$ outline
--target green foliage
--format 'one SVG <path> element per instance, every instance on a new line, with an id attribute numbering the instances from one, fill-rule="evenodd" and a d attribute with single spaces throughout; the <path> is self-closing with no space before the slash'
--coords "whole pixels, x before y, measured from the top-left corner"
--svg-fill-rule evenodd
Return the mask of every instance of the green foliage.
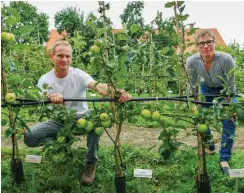
<path id="1" fill-rule="evenodd" d="M 244 90 L 242 85 L 244 80 L 244 50 L 239 46 L 241 45 L 237 44 L 234 43 L 227 46 L 228 47 L 218 46 L 216 48 L 216 50 L 221 51 L 223 51 L 229 53 L 234 59 L 236 63 L 235 76 L 235 81 L 239 92 L 243 93 Z"/>
<path id="2" fill-rule="evenodd" d="M 176 94 L 181 83 L 185 85 L 185 81 L 182 77 L 181 67 L 182 61 L 176 53 L 176 46 L 183 45 L 184 27 L 180 36 L 174 31 L 175 19 L 178 18 L 181 27 L 188 16 L 183 14 L 184 8 L 184 2 L 177 2 L 179 15 L 173 18 L 163 20 L 162 13 L 158 13 L 154 21 L 158 28 L 157 32 L 150 26 L 144 27 L 143 20 L 133 21 L 129 17 L 122 15 L 126 21 L 120 33 L 113 33 L 110 21 L 105 15 L 105 11 L 109 9 L 109 5 L 99 1 L 99 12 L 102 17 L 97 18 L 92 14 L 84 21 L 84 17 L 77 8 L 68 8 L 57 13 L 58 23 L 61 31 L 70 30 L 68 39 L 73 47 L 73 65 L 97 76 L 98 82 L 105 82 L 112 86 L 108 93 L 118 99 L 117 89 L 122 88 L 128 91 L 136 92 L 140 96 L 144 96 L 146 91 L 148 96 L 169 96 L 167 90 L 173 90 Z M 224 119 L 231 118 L 236 111 L 236 106 L 232 103 L 228 109 L 223 106 L 223 96 L 221 96 L 213 107 L 208 109 L 199 107 L 197 115 L 190 111 L 192 103 L 179 103 L 170 101 L 141 103 L 139 102 L 115 103 L 113 108 L 107 103 L 89 104 L 94 110 L 87 120 L 94 122 L 94 128 L 102 126 L 99 116 L 104 112 L 108 114 L 112 123 L 117 123 L 120 127 L 125 121 L 134 125 L 152 127 L 159 127 L 161 132 L 159 138 L 162 142 L 158 154 L 133 149 L 127 146 L 123 147 L 125 163 L 129 165 L 127 182 L 129 192 L 151 192 L 155 191 L 162 192 L 192 192 L 194 181 L 189 182 L 189 178 L 194 179 L 196 163 L 195 152 L 181 151 L 183 145 L 177 139 L 179 132 L 186 129 L 186 135 L 196 135 L 196 129 L 194 125 L 201 123 L 208 124 L 215 132 L 221 132 L 220 122 Z M 45 166 L 41 165 L 37 166 L 37 170 L 32 169 L 26 162 L 27 170 L 27 183 L 21 187 L 10 187 L 10 177 L 9 166 L 3 161 L 3 170 L 2 189 L 6 192 L 10 190 L 15 193 L 18 189 L 23 192 L 30 190 L 38 192 L 67 191 L 71 189 L 75 192 L 109 192 L 114 191 L 113 179 L 115 165 L 112 158 L 114 153 L 112 149 L 102 149 L 99 156 L 102 161 L 98 167 L 98 175 L 94 187 L 83 187 L 79 186 L 80 171 L 83 167 L 84 156 L 85 152 L 78 149 L 73 149 L 72 144 L 78 140 L 75 118 L 75 112 L 68 112 L 62 106 L 56 105 L 43 106 L 40 102 L 39 107 L 21 108 L 14 128 L 10 126 L 6 110 L 2 110 L 2 126 L 7 128 L 5 134 L 7 138 L 19 129 L 28 128 L 27 123 L 42 120 L 52 119 L 61 123 L 63 127 L 58 135 L 58 140 L 46 143 L 43 149 Z M 25 43 L 13 42 L 9 45 L 3 44 L 2 51 L 2 67 L 6 71 L 8 90 L 15 92 L 18 98 L 41 100 L 46 99 L 46 96 L 40 96 L 40 90 L 36 86 L 38 79 L 52 67 L 45 49 L 36 42 Z M 243 51 L 237 46 L 230 46 L 229 50 L 234 56 L 238 67 L 235 71 L 238 89 L 243 90 Z M 210 165 L 210 170 L 214 177 L 214 187 L 217 192 L 225 192 L 233 188 L 234 182 L 230 180 L 228 184 L 218 185 L 223 183 L 223 177 L 215 169 L 218 157 L 214 157 Z M 134 167 L 154 168 L 155 176 L 144 184 L 139 180 L 132 177 Z M 7 29 L 13 28 L 17 25 L 21 18 L 20 14 L 13 8 L 7 7 L 4 16 Z M 145 120 L 138 116 L 143 108 L 147 108 L 152 112 L 157 110 L 161 113 L 160 121 Z M 141 11 L 143 7 L 143 2 L 131 2 L 125 11 L 141 16 Z M 28 22 L 15 33 L 23 37 L 31 31 Z M 89 47 L 94 45 L 100 49 L 94 54 Z M 169 2 L 166 7 L 172 7 L 176 2 Z M 84 130 L 79 130 L 80 134 L 86 134 Z M 17 109 L 11 108 L 16 116 Z M 241 117 L 242 113 L 238 111 L 237 116 Z M 143 35 L 138 42 L 138 35 Z M 72 23 L 76 18 L 78 22 Z M 233 161 L 238 166 L 239 162 Z"/>
<path id="3" fill-rule="evenodd" d="M 144 19 L 142 17 L 142 11 L 144 7 L 144 2 L 142 1 L 132 1 L 134 2 L 129 2 L 123 12 L 120 16 L 122 22 L 120 23 L 127 25 L 125 26 L 129 29 L 133 24 L 137 24 L 140 29 L 136 34 L 137 38 L 140 35 L 142 35 L 142 31 L 141 30 L 144 26 Z M 132 32 L 133 33 L 134 33 L 133 29 Z M 136 29 L 135 33 L 137 31 Z"/>
<path id="4" fill-rule="evenodd" d="M 10 2 L 9 6 L 4 6 L 2 9 L 3 20 L 2 21 L 4 25 L 4 30 L 7 31 L 11 31 L 15 36 L 17 41 L 23 43 L 27 43 L 34 42 L 40 44 L 42 44 L 47 41 L 48 37 L 48 18 L 47 14 L 43 13 L 39 13 L 37 12 L 37 8 L 33 6 L 27 2 L 19 1 L 13 1 L 11 2 Z"/>
<path id="5" fill-rule="evenodd" d="M 72 149 L 75 156 L 68 164 L 54 163 L 48 158 L 42 157 L 42 164 L 36 164 L 23 162 L 25 180 L 23 184 L 18 186 L 12 184 L 10 164 L 11 154 L 11 148 L 4 147 L 1 151 L 2 156 L 1 171 L 1 190 L 3 193 L 16 192 L 38 192 L 42 193 L 67 192 L 71 190 L 73 192 L 83 192 L 87 193 L 98 192 L 102 193 L 115 192 L 114 179 L 114 172 L 113 147 L 101 147 L 99 151 L 99 159 L 96 174 L 96 180 L 92 186 L 82 186 L 79 181 L 81 173 L 84 168 L 84 161 L 86 153 L 86 149 Z M 123 162 L 126 167 L 126 188 L 128 192 L 157 192 L 161 193 L 166 192 L 175 192 L 188 193 L 194 191 L 197 162 L 196 149 L 191 149 L 185 150 L 181 155 L 180 159 L 170 162 L 159 161 L 158 155 L 154 152 L 147 149 L 143 149 L 126 145 L 123 145 Z M 208 173 L 210 176 L 212 192 L 232 192 L 235 188 L 235 183 L 236 179 L 232 179 L 224 175 L 217 167 L 219 159 L 218 155 L 207 156 Z M 244 156 L 243 151 L 236 151 L 231 162 L 232 168 L 240 168 L 244 165 L 242 157 Z M 134 169 L 152 169 L 153 178 L 151 179 L 133 177 Z M 41 155 L 40 149 L 22 148 L 20 151 L 22 160 L 27 155 Z M 240 178 L 238 186 L 240 193 L 244 188 L 244 183 Z"/>
<path id="6" fill-rule="evenodd" d="M 35 44 L 28 45 L 22 43 L 11 47 L 11 52 L 5 47 L 3 48 L 2 57 L 2 64 L 4 69 L 6 73 L 7 83 L 9 90 L 14 92 L 18 96 L 26 97 L 28 99 L 36 99 L 40 98 L 39 95 L 39 89 L 35 87 L 40 76 L 46 72 L 51 66 L 47 53 L 42 46 Z"/>
<path id="7" fill-rule="evenodd" d="M 81 13 L 80 11 L 81 10 L 76 7 L 68 7 L 56 13 L 54 17 L 55 21 L 55 26 L 57 29 L 59 33 L 66 31 L 69 36 L 74 37 L 75 33 L 75 31 L 82 31 L 82 29 L 84 26 L 84 12 Z"/>

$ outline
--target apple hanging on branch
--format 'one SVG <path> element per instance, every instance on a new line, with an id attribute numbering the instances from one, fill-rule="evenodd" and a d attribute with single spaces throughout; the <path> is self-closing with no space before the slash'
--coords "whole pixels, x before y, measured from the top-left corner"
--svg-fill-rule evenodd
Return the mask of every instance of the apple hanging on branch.
<path id="1" fill-rule="evenodd" d="M 6 103 L 12 104 L 15 103 L 16 99 L 16 97 L 15 93 L 9 93 L 11 92 L 7 93 L 5 96 L 5 99 Z"/>

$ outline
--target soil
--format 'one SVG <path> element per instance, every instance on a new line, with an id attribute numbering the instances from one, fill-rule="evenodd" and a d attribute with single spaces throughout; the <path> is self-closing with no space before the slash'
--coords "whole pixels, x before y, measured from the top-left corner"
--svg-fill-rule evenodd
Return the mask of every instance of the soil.
<path id="1" fill-rule="evenodd" d="M 134 146 L 148 149 L 152 149 L 156 151 L 157 151 L 161 143 L 158 139 L 161 129 L 159 128 L 153 128 L 139 127 L 128 125 L 124 125 L 121 132 L 120 137 L 121 144 L 126 144 Z M 192 147 L 196 147 L 197 145 L 197 140 L 196 136 L 192 135 L 186 135 L 187 131 L 182 130 L 179 134 L 177 138 L 187 146 Z M 239 150 L 244 149 L 244 137 L 243 133 L 244 129 L 243 127 L 238 127 L 236 131 L 236 136 L 233 150 Z M 109 137 L 105 132 L 101 137 L 100 140 L 100 145 L 103 146 L 112 146 L 113 144 L 112 140 Z M 6 139 L 4 137 L 4 132 L 2 132 L 1 143 L 2 147 L 7 146 L 12 146 L 10 138 Z M 86 140 L 82 135 L 81 138 L 80 136 L 81 140 L 80 142 L 76 142 L 72 145 L 79 147 L 86 147 Z M 110 135 L 113 139 L 115 139 L 116 129 L 115 127 L 112 128 L 107 130 Z M 18 141 L 19 147 L 27 146 L 23 143 L 23 139 Z M 220 139 L 220 137 L 219 133 L 214 133 L 214 139 Z M 218 142 L 217 144 L 216 142 L 216 147 L 219 148 L 220 142 Z"/>

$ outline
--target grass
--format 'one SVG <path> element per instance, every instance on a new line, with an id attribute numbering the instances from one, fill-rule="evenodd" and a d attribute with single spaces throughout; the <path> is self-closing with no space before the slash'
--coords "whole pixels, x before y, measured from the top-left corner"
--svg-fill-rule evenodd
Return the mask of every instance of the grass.
<path id="1" fill-rule="evenodd" d="M 2 176 L 1 182 L 1 189 L 3 193 L 12 193 L 16 192 L 31 193 L 58 193 L 67 192 L 72 189 L 72 193 L 116 193 L 114 183 L 114 160 L 112 147 L 100 147 L 99 154 L 99 159 L 97 167 L 96 180 L 94 184 L 88 187 L 81 186 L 79 181 L 84 165 L 86 149 L 74 149 L 76 157 L 68 163 L 64 164 L 55 164 L 44 158 L 41 164 L 26 163 L 23 161 L 25 179 L 23 185 L 12 185 L 10 165 L 12 148 L 2 148 L 1 172 Z M 196 149 L 189 149 L 184 151 L 181 158 L 177 161 L 171 162 L 159 161 L 159 157 L 158 153 L 146 149 L 136 148 L 125 144 L 122 147 L 123 161 L 126 166 L 126 188 L 128 193 L 186 193 L 195 192 L 194 190 L 197 162 Z M 208 170 L 211 180 L 212 193 L 233 192 L 235 188 L 235 184 L 236 180 L 222 174 L 218 167 L 218 155 L 207 156 Z M 234 153 L 231 163 L 232 168 L 244 168 L 244 151 L 239 151 Z M 153 178 L 137 178 L 133 177 L 133 173 L 134 169 L 151 169 L 153 172 Z M 20 151 L 22 161 L 26 154 L 41 155 L 41 149 L 37 148 L 22 148 Z M 244 192 L 244 179 L 239 179 L 239 193 Z"/>

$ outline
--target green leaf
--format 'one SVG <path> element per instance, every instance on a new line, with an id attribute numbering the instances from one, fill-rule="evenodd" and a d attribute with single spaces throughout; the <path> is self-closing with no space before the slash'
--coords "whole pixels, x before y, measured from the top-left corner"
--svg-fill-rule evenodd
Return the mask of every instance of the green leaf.
<path id="1" fill-rule="evenodd" d="M 165 4 L 165 8 L 170 8 L 174 6 L 175 2 L 174 1 L 172 2 L 168 2 Z"/>
<path id="2" fill-rule="evenodd" d="M 187 20 L 187 19 L 189 16 L 189 14 L 184 14 L 186 15 L 178 15 L 178 19 L 181 21 L 183 21 Z"/>
<path id="3" fill-rule="evenodd" d="M 234 74 L 235 73 L 235 69 L 231 69 L 228 73 L 228 78 L 230 79 Z"/>
<path id="4" fill-rule="evenodd" d="M 97 17 L 95 15 L 91 14 L 90 13 L 90 17 L 91 21 L 93 21 L 97 20 Z"/>
<path id="5" fill-rule="evenodd" d="M 46 83 L 45 83 L 42 85 L 43 89 L 48 89 L 49 85 Z"/>
<path id="6" fill-rule="evenodd" d="M 134 24 L 130 26 L 130 32 L 133 33 L 137 32 L 139 29 L 139 25 L 138 24 Z"/>
<path id="7" fill-rule="evenodd" d="M 177 1 L 177 6 L 180 6 L 184 4 L 184 1 Z"/>
<path id="8" fill-rule="evenodd" d="M 17 20 L 15 17 L 8 17 L 5 22 L 8 26 L 12 26 L 17 24 L 18 21 Z"/>
<path id="9" fill-rule="evenodd" d="M 244 98 L 244 94 L 240 93 L 238 95 L 243 98 Z"/>
<path id="10" fill-rule="evenodd" d="M 171 101 L 167 101 L 166 103 L 165 101 L 165 106 L 166 104 L 169 108 L 170 107 L 171 110 L 173 110 L 175 106 L 174 104 L 175 103 Z"/>
<path id="11" fill-rule="evenodd" d="M 138 120 L 134 117 L 129 117 L 128 120 L 129 123 L 135 124 Z"/>
<path id="12" fill-rule="evenodd" d="M 172 60 L 178 60 L 178 56 L 174 54 L 174 55 L 169 56 L 169 59 Z"/>
<path id="13" fill-rule="evenodd" d="M 169 47 L 167 47 L 163 48 L 161 51 L 160 49 L 160 54 L 165 55 L 167 52 L 168 54 L 169 49 L 170 51 Z"/>
<path id="14" fill-rule="evenodd" d="M 16 50 L 21 52 L 21 51 L 25 50 L 26 52 L 29 48 L 29 45 L 25 44 L 17 44 L 15 47 Z"/>
<path id="15" fill-rule="evenodd" d="M 216 76 L 225 83 L 227 83 L 225 79 L 221 76 Z"/>
<path id="16" fill-rule="evenodd" d="M 7 7 L 7 11 L 13 15 L 16 19 L 17 20 L 19 21 L 20 19 L 20 15 L 17 10 L 17 9 L 11 7 Z"/>
<path id="17" fill-rule="evenodd" d="M 32 32 L 34 29 L 33 27 L 27 26 L 21 26 L 19 29 L 20 33 L 22 34 L 26 34 L 27 32 L 27 34 Z"/>
<path id="18" fill-rule="evenodd" d="M 119 34 L 118 37 L 119 40 L 128 40 L 128 36 L 127 36 L 124 34 Z"/>
<path id="19" fill-rule="evenodd" d="M 5 138 L 7 138 L 11 136 L 14 132 L 13 128 L 9 127 L 5 132 Z"/>
<path id="20" fill-rule="evenodd" d="M 127 28 L 126 24 L 124 22 L 122 25 L 122 29 L 125 31 Z"/>
<path id="21" fill-rule="evenodd" d="M 107 31 L 107 29 L 105 28 L 99 28 L 98 30 L 97 37 L 99 37 Z"/>
<path id="22" fill-rule="evenodd" d="M 175 123 L 175 128 L 184 129 L 188 128 L 187 127 L 185 124 L 181 123 Z"/>
<path id="23" fill-rule="evenodd" d="M 13 74 L 9 76 L 9 80 L 13 81 L 14 82 L 19 83 L 23 80 L 22 79 L 19 75 L 20 74 Z"/>
<path id="24" fill-rule="evenodd" d="M 88 21 L 87 19 L 86 24 L 90 27 L 91 27 L 93 31 L 96 29 L 95 23 L 94 25 L 91 21 Z"/>
<path id="25" fill-rule="evenodd" d="M 6 126 L 8 123 L 9 122 L 5 119 L 1 119 L 1 124 L 2 126 Z"/>
<path id="26" fill-rule="evenodd" d="M 16 137 L 17 135 L 17 140 L 23 139 L 22 138 L 23 136 L 22 135 L 18 135 L 17 133 Z"/>
<path id="27" fill-rule="evenodd" d="M 179 8 L 181 14 L 184 10 L 185 8 L 185 7 L 185 5 Z M 178 4 L 178 6 L 179 6 L 179 5 Z"/>

